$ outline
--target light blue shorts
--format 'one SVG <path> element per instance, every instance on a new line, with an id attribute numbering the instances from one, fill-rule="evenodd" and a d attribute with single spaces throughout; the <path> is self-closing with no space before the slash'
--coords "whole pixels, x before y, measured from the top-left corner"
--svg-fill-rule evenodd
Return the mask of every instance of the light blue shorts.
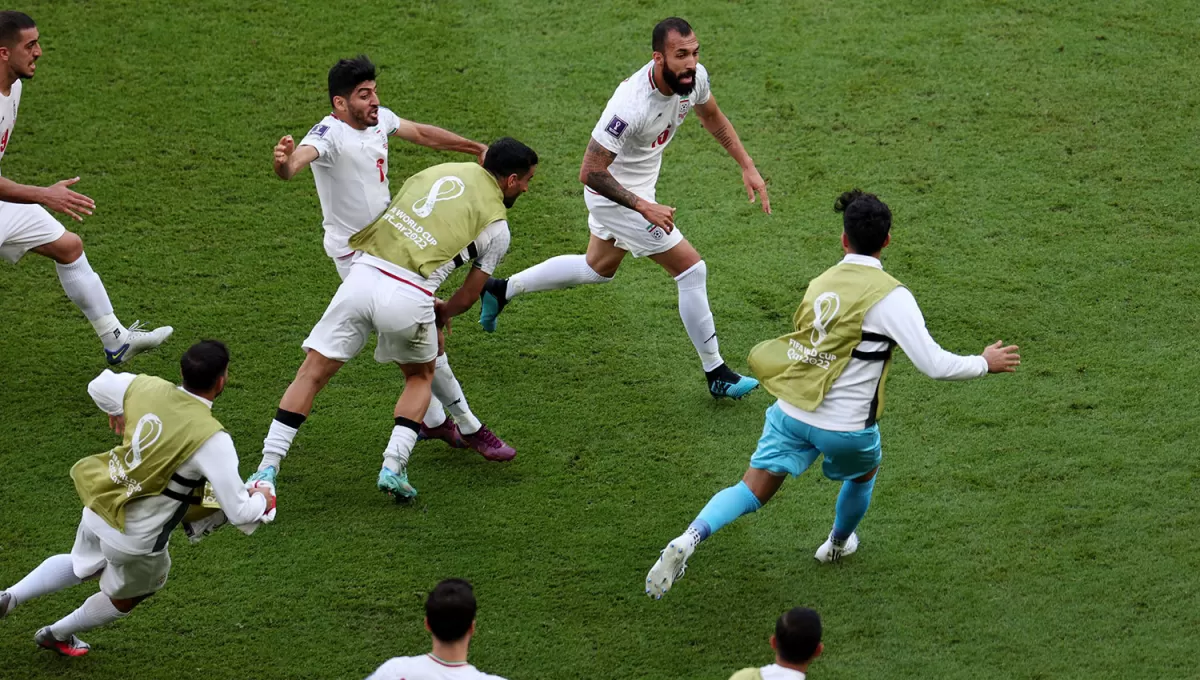
<path id="1" fill-rule="evenodd" d="M 866 429 L 846 432 L 830 431 L 812 426 L 787 416 L 776 402 L 767 410 L 763 432 L 750 462 L 750 467 L 781 475 L 798 476 L 814 463 L 818 456 L 824 455 L 822 469 L 826 477 L 840 481 L 858 478 L 878 467 L 882 459 L 881 442 L 877 423 Z"/>

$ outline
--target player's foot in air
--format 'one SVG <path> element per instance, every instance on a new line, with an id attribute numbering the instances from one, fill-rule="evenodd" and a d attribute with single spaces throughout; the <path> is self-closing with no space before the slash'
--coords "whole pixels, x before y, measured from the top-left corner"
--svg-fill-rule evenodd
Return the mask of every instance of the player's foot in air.
<path id="1" fill-rule="evenodd" d="M 258 482 L 264 482 L 270 484 L 273 492 L 276 486 L 276 479 L 278 472 L 277 468 L 273 466 L 269 466 L 252 474 L 245 482 L 249 485 Z"/>
<path id="2" fill-rule="evenodd" d="M 478 431 L 472 434 L 461 435 L 466 444 L 489 461 L 504 462 L 511 460 L 516 456 L 516 450 L 508 445 L 491 431 L 486 425 L 482 425 Z"/>
<path id="3" fill-rule="evenodd" d="M 428 427 L 422 423 L 418 435 L 418 441 L 435 439 L 443 441 L 453 448 L 459 449 L 468 448 L 468 445 L 452 417 L 447 416 L 445 421 L 441 425 L 432 428 Z"/>
<path id="4" fill-rule="evenodd" d="M 480 298 L 481 307 L 480 324 L 486 332 L 494 332 L 496 328 L 496 319 L 507 303 L 507 279 L 488 278 Z"/>
<path id="5" fill-rule="evenodd" d="M 645 591 L 647 595 L 657 600 L 662 598 L 665 593 L 670 590 L 676 580 L 682 577 L 686 569 L 686 561 L 694 551 L 695 547 L 691 542 L 680 537 L 671 542 L 661 552 L 659 558 L 646 576 Z"/>
<path id="6" fill-rule="evenodd" d="M 393 472 L 384 466 L 380 471 L 377 483 L 379 490 L 389 495 L 397 502 L 409 501 L 417 496 L 417 490 L 409 483 L 405 467 L 401 469 L 399 473 Z"/>
<path id="7" fill-rule="evenodd" d="M 108 364 L 115 365 L 125 363 L 138 354 L 157 347 L 169 339 L 173 332 L 173 327 L 165 326 L 152 330 L 144 330 L 141 321 L 137 321 L 127 329 L 127 333 L 123 343 L 114 350 L 105 348 L 105 353 Z"/>
<path id="8" fill-rule="evenodd" d="M 735 372 L 724 363 L 716 368 L 706 373 L 710 394 L 715 398 L 725 398 L 740 399 L 759 386 L 759 382 L 755 379 L 747 376 L 743 376 Z"/>
<path id="9" fill-rule="evenodd" d="M 848 538 L 843 541 L 835 539 L 831 533 L 825 542 L 819 547 L 814 556 L 819 561 L 825 563 L 835 562 L 846 556 L 853 554 L 857 549 L 859 545 L 859 540 L 856 533 L 852 533 Z"/>
<path id="10" fill-rule="evenodd" d="M 0 619 L 4 619 L 13 607 L 14 603 L 12 595 L 6 591 L 0 592 Z"/>
<path id="11" fill-rule="evenodd" d="M 90 650 L 90 645 L 73 635 L 66 641 L 57 640 L 51 632 L 50 626 L 46 626 L 36 632 L 34 640 L 39 647 L 53 651 L 61 656 L 78 657 L 85 656 Z"/>

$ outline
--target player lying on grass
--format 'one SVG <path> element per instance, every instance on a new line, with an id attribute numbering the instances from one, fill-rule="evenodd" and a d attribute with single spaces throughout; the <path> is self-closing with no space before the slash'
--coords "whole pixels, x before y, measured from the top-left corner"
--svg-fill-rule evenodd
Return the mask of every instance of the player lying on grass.
<path id="1" fill-rule="evenodd" d="M 381 215 L 391 201 L 388 168 L 389 139 L 397 138 L 428 148 L 473 154 L 482 162 L 487 146 L 435 126 L 404 120 L 379 103 L 375 65 L 365 56 L 341 60 L 329 70 L 327 86 L 332 112 L 309 130 L 298 146 L 289 134 L 280 139 L 274 150 L 274 171 L 282 180 L 289 180 L 306 167 L 311 167 L 323 214 L 324 248 L 342 280 L 347 277 L 357 253 L 349 246 L 349 239 Z M 472 412 L 445 354 L 444 339 L 439 335 L 439 350 L 434 379 L 444 384 L 452 399 L 445 405 L 433 396 L 419 437 L 427 439 L 440 439 L 456 448 L 471 448 L 486 456 L 513 456 L 516 452 L 486 428 Z"/>
<path id="2" fill-rule="evenodd" d="M 63 180 L 49 187 L 28 186 L 0 176 L 0 257 L 16 264 L 29 250 L 53 260 L 62 286 L 68 297 L 84 313 L 102 342 L 107 362 L 111 365 L 123 363 L 139 353 L 157 347 L 168 339 L 174 330 L 168 326 L 145 332 L 138 321 L 126 329 L 117 318 L 107 292 L 100 278 L 90 266 L 79 236 L 67 230 L 48 212 L 47 208 L 66 214 L 79 222 L 94 211 L 95 201 L 70 189 L 80 178 Z M 0 15 L 0 159 L 8 147 L 15 125 L 24 80 L 33 78 L 42 51 L 37 27 L 29 16 L 17 11 L 2 11 Z"/>
<path id="3" fill-rule="evenodd" d="M 740 399 L 759 385 L 757 380 L 737 374 L 725 364 L 719 351 L 716 327 L 706 291 L 707 268 L 697 251 L 675 226 L 675 208 L 654 202 L 663 153 L 689 112 L 694 109 L 703 125 L 741 166 L 743 182 L 751 201 L 760 196 L 764 213 L 771 211 L 765 183 L 731 124 L 710 93 L 707 70 L 699 63 L 699 42 L 688 22 L 674 16 L 657 24 L 652 33 L 653 60 L 617 86 L 591 136 L 578 177 L 586 186 L 584 197 L 589 213 L 590 240 L 585 255 L 559 255 L 505 279 L 489 280 L 481 302 L 480 322 L 486 331 L 495 331 L 497 317 L 509 301 L 518 295 L 612 281 L 625 254 L 649 258 L 661 266 L 677 282 L 679 315 L 700 359 L 712 397 Z"/>
<path id="4" fill-rule="evenodd" d="M 85 506 L 71 553 L 51 556 L 17 584 L 0 593 L 0 619 L 26 601 L 98 578 L 101 591 L 87 599 L 81 607 L 57 622 L 36 631 L 35 643 L 64 656 L 84 656 L 91 649 L 76 634 L 116 621 L 165 585 L 171 565 L 167 542 L 176 525 L 217 511 L 201 505 L 206 479 L 225 518 L 246 533 L 274 519 L 275 499 L 267 485 L 247 491 L 240 480 L 237 454 L 231 438 L 211 413 L 212 402 L 223 392 L 227 380 L 228 352 L 220 342 L 204 341 L 191 347 L 181 358 L 182 387 L 151 375 L 115 374 L 107 370 L 89 384 L 88 391 L 99 408 L 107 413 L 112 430 L 123 437 L 122 444 L 107 452 L 79 460 L 70 471 L 76 490 Z"/>
<path id="5" fill-rule="evenodd" d="M 372 330 L 379 336 L 374 356 L 379 363 L 398 363 L 406 383 L 394 410 L 394 426 L 377 482 L 378 488 L 399 500 L 417 496 L 407 477 L 407 465 L 432 393 L 447 404 L 452 399 L 434 373 L 438 346 L 436 325 L 443 325 L 475 304 L 488 277 L 506 253 L 511 241 L 506 212 L 527 189 L 539 162 L 533 150 L 512 138 L 504 138 L 489 146 L 484 164 L 451 163 L 434 166 L 408 178 L 383 215 L 348 241 L 359 254 L 323 316 L 302 344 L 307 354 L 295 378 L 285 392 L 264 443 L 263 461 L 251 481 L 262 480 L 274 485 L 278 469 L 300 427 L 310 413 L 314 399 L 343 364 L 361 352 Z M 474 264 L 461 287 L 444 303 L 434 295 L 452 271 L 471 260 Z M 491 460 L 510 460 L 515 453 L 484 454 Z"/>
<path id="6" fill-rule="evenodd" d="M 829 479 L 843 482 L 836 503 L 833 529 L 814 557 L 828 563 L 855 552 L 860 542 L 854 530 L 867 512 L 882 455 L 878 423 L 884 404 L 884 384 L 894 348 L 898 344 L 918 370 L 937 380 L 965 380 L 995 373 L 1014 371 L 1020 362 L 1016 346 L 991 345 L 979 356 L 958 356 L 944 350 L 931 338 L 914 297 L 901 283 L 883 271 L 880 259 L 882 249 L 890 243 L 891 212 L 876 196 L 857 190 L 840 195 L 834 209 L 843 213 L 843 260 L 811 282 L 794 317 L 795 333 L 759 344 L 750 354 L 750 366 L 777 401 L 767 411 L 763 432 L 741 483 L 716 493 L 684 533 L 669 543 L 645 579 L 645 593 L 657 599 L 683 574 L 687 561 L 699 543 L 740 516 L 757 510 L 774 496 L 788 475 L 799 476 L 823 454 L 823 472 Z"/>

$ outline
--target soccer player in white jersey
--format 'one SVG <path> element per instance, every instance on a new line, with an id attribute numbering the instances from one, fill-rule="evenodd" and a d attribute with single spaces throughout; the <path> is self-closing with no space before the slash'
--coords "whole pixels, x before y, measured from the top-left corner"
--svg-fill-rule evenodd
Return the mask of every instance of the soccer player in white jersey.
<path id="1" fill-rule="evenodd" d="M 223 343 L 202 340 L 181 357 L 182 387 L 152 376 L 105 371 L 88 385 L 88 392 L 99 408 L 107 413 L 112 430 L 123 437 L 122 444 L 105 453 L 85 458 L 72 467 L 71 476 L 85 506 L 71 553 L 49 557 L 23 579 L 0 594 L 0 620 L 26 601 L 98 578 L 100 590 L 68 616 L 36 632 L 35 644 L 65 656 L 85 656 L 91 648 L 77 634 L 118 620 L 165 585 L 170 569 L 169 538 L 176 526 L 200 506 L 206 481 L 227 521 L 248 534 L 274 518 L 275 499 L 266 484 L 247 490 L 240 480 L 237 455 L 231 438 L 209 412 L 226 385 L 229 354 Z"/>
<path id="2" fill-rule="evenodd" d="M 759 385 L 755 379 L 737 374 L 721 359 L 715 326 L 706 291 L 706 264 L 676 226 L 675 208 L 655 203 L 656 184 L 664 151 L 690 111 L 695 110 L 702 124 L 742 167 L 742 180 L 752 203 L 758 194 L 764 212 L 771 212 L 765 183 L 735 131 L 710 92 L 708 73 L 699 62 L 699 42 L 687 21 L 674 17 L 662 21 L 653 29 L 653 60 L 618 86 L 591 135 L 579 176 L 586 187 L 584 197 L 589 213 L 590 240 L 585 255 L 559 255 L 508 278 L 490 281 L 481 300 L 481 323 L 486 331 L 495 331 L 496 318 L 510 299 L 523 294 L 612 281 L 625 254 L 651 258 L 677 281 L 679 312 L 689 338 L 699 355 L 712 397 L 740 398 Z"/>
<path id="3" fill-rule="evenodd" d="M 468 663 L 469 646 L 476 629 L 477 602 L 470 583 L 461 579 L 448 579 L 439 583 L 428 596 L 425 605 L 425 627 L 432 635 L 432 651 L 425 655 L 393 658 L 381 665 L 367 680 L 504 680 L 500 677 L 482 672 Z"/>
<path id="4" fill-rule="evenodd" d="M 432 149 L 455 151 L 476 155 L 482 163 L 487 146 L 432 125 L 403 120 L 378 101 L 375 67 L 365 55 L 352 59 L 343 59 L 333 66 L 328 75 L 329 95 L 333 111 L 310 130 L 297 147 L 290 135 L 284 136 L 274 149 L 274 170 L 281 179 L 288 180 L 310 165 L 323 212 L 324 248 L 343 280 L 347 277 L 356 254 L 349 246 L 348 239 L 379 216 L 391 201 L 388 173 L 389 138 L 395 137 Z M 444 352 L 444 338 L 439 332 L 439 353 L 436 370 L 439 379 L 451 388 L 452 399 L 445 406 L 434 396 L 422 423 L 421 439 L 440 439 L 456 448 L 472 448 L 486 457 L 516 453 L 479 420 L 471 410 Z"/>
<path id="5" fill-rule="evenodd" d="M 834 209 L 843 213 L 843 260 L 812 281 L 794 318 L 795 333 L 756 345 L 750 356 L 751 367 L 777 401 L 767 411 L 763 432 L 742 481 L 715 494 L 684 533 L 669 543 L 646 577 L 645 592 L 658 600 L 683 573 L 688 559 L 701 541 L 744 514 L 755 512 L 772 498 L 788 476 L 799 476 L 823 455 L 822 473 L 841 483 L 831 533 L 814 555 L 817 560 L 830 563 L 855 552 L 860 544 L 855 531 L 868 509 L 882 456 L 878 422 L 884 403 L 884 386 L 894 347 L 898 344 L 919 371 L 938 380 L 965 380 L 1014 371 L 1021 361 L 1016 347 L 994 343 L 975 356 L 959 356 L 943 350 L 930 335 L 912 293 L 882 269 L 881 251 L 890 241 L 891 211 L 878 197 L 856 190 L 840 195 Z"/>
<path id="6" fill-rule="evenodd" d="M 775 662 L 767 666 L 742 669 L 731 676 L 729 680 L 805 680 L 809 665 L 824 652 L 821 619 L 815 610 L 802 607 L 796 607 L 781 615 L 777 620 L 774 635 L 768 640 L 775 653 Z"/>
<path id="7" fill-rule="evenodd" d="M 0 176 L 0 257 L 14 264 L 30 251 L 53 260 L 63 289 L 84 314 L 102 342 L 107 362 L 112 365 L 123 363 L 139 353 L 157 347 L 170 337 L 173 329 L 168 326 L 145 332 L 138 321 L 126 329 L 116 317 L 105 287 L 88 262 L 80 236 L 68 231 L 48 212 L 47 208 L 68 215 L 77 221 L 94 212 L 95 204 L 92 199 L 69 188 L 79 181 L 79 177 L 60 181 L 48 187 L 24 185 Z M 33 78 L 42 51 L 38 28 L 29 16 L 17 11 L 2 11 L 0 15 L 0 159 L 11 143 L 23 86 L 22 81 Z"/>

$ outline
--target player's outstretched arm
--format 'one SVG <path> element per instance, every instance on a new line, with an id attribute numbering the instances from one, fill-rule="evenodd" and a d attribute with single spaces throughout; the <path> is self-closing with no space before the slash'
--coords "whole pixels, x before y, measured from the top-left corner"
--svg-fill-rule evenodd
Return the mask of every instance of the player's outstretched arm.
<path id="1" fill-rule="evenodd" d="M 476 267 L 472 267 L 461 286 L 447 301 L 435 303 L 436 324 L 446 329 L 447 335 L 450 331 L 450 322 L 452 318 L 470 309 L 480 297 L 490 275 L 486 272 Z"/>
<path id="2" fill-rule="evenodd" d="M 400 123 L 393 135 L 415 144 L 438 150 L 456 151 L 475 155 L 481 163 L 488 146 L 468 139 L 440 127 L 404 120 Z"/>
<path id="3" fill-rule="evenodd" d="M 673 219 L 675 208 L 643 200 L 622 186 L 609 171 L 609 167 L 618 155 L 592 139 L 587 147 L 581 168 L 579 178 L 581 182 L 600 195 L 618 204 L 642 214 L 649 222 L 670 232 L 674 227 Z"/>
<path id="4" fill-rule="evenodd" d="M 695 107 L 696 112 L 704 128 L 709 131 L 743 169 L 743 181 L 751 203 L 755 202 L 755 193 L 760 197 L 763 211 L 770 215 L 771 211 L 766 184 L 751 158 L 745 149 L 734 127 L 716 103 L 715 96 L 710 96 L 706 102 Z"/>
<path id="5" fill-rule="evenodd" d="M 289 180 L 319 157 L 319 152 L 315 147 L 305 144 L 297 148 L 292 135 L 286 135 L 279 140 L 274 149 L 274 170 L 278 177 L 284 180 Z"/>
<path id="6" fill-rule="evenodd" d="M 40 204 L 51 210 L 69 215 L 77 221 L 83 221 L 83 215 L 92 215 L 96 203 L 87 196 L 76 192 L 68 188 L 79 181 L 79 177 L 61 181 L 48 187 L 40 187 L 22 184 L 0 177 L 0 201 L 23 204 Z"/>

